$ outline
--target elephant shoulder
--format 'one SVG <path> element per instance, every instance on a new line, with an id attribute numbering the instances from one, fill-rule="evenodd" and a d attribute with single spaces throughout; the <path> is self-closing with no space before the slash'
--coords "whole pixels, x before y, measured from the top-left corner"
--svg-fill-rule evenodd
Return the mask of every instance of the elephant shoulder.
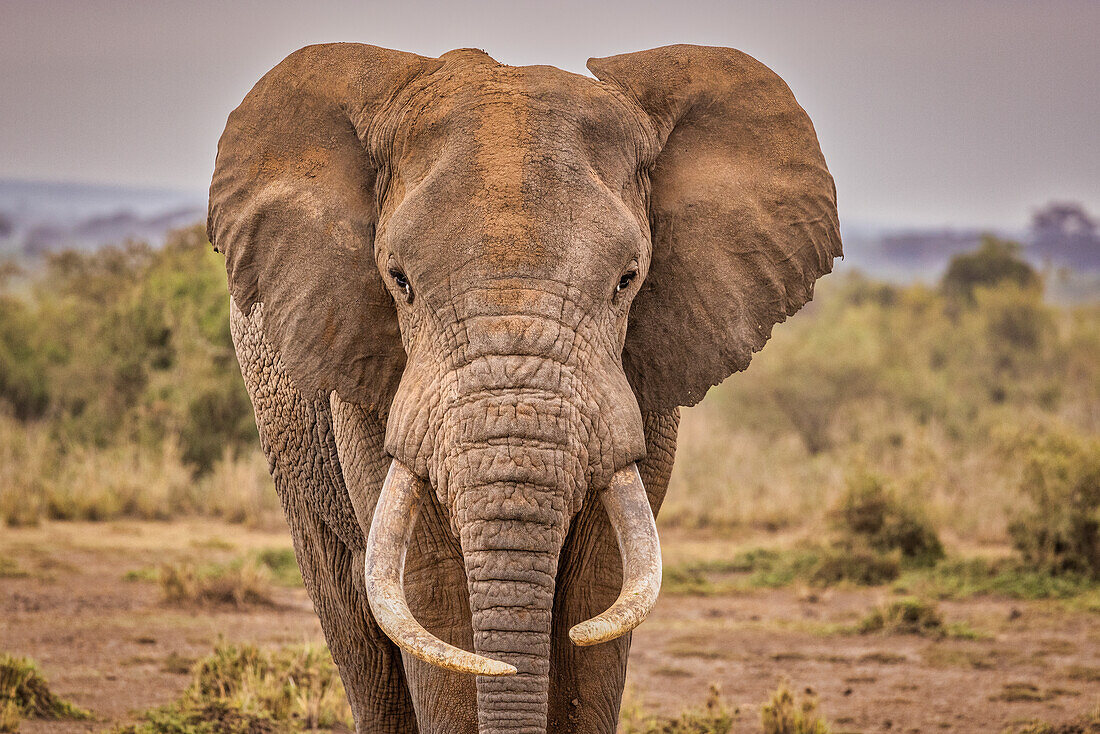
<path id="1" fill-rule="evenodd" d="M 349 498 L 337 451 L 329 402 L 326 396 L 306 396 L 296 388 L 277 351 L 263 334 L 263 303 L 252 304 L 246 315 L 231 298 L 230 325 L 236 352 L 246 387 L 253 405 L 262 448 L 267 458 L 270 471 L 285 512 L 303 502 L 322 519 L 349 548 L 363 548 L 364 539 Z"/>

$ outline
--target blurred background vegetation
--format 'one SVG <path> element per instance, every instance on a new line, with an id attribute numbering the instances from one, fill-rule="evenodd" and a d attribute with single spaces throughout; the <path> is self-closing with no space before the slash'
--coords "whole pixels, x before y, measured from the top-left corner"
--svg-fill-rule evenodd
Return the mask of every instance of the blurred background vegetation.
<path id="1" fill-rule="evenodd" d="M 177 231 L 160 249 L 137 243 L 87 252 L 69 251 L 51 254 L 30 273 L 8 264 L 0 290 L 0 487 L 0 517 L 9 524 L 32 523 L 42 518 L 96 520 L 123 517 L 165 519 L 182 514 L 207 514 L 244 522 L 272 522 L 278 506 L 259 447 L 252 411 L 239 371 L 229 332 L 224 263 L 207 242 L 201 226 Z"/>
<path id="2" fill-rule="evenodd" d="M 1022 258 L 1017 244 L 988 236 L 975 251 L 955 256 L 938 285 L 898 285 L 870 279 L 844 266 L 821 282 L 814 302 L 781 327 L 748 371 L 713 389 L 704 404 L 684 412 L 677 467 L 660 524 L 729 534 L 741 530 L 794 533 L 845 526 L 863 540 L 846 552 L 897 553 L 936 561 L 944 551 L 1014 544 L 1020 556 L 1051 572 L 1100 574 L 1100 302 L 1054 305 L 1044 298 L 1044 276 Z M 167 518 L 203 514 L 249 524 L 278 526 L 281 519 L 230 340 L 223 262 L 210 248 L 200 226 L 176 231 L 161 248 L 140 244 L 50 254 L 30 270 L 4 265 L 0 297 L 0 520 L 14 526 L 49 519 Z"/>

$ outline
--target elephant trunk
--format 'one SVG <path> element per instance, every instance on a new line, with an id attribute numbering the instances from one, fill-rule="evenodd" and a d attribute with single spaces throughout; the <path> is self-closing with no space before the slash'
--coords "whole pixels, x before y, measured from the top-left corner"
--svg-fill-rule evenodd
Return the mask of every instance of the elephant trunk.
<path id="1" fill-rule="evenodd" d="M 521 403 L 512 396 L 488 395 L 455 408 L 448 429 L 447 454 L 441 463 L 444 491 L 452 499 L 452 523 L 461 547 L 468 581 L 474 649 L 477 654 L 514 666 L 518 673 L 503 678 L 479 676 L 476 683 L 480 732 L 498 733 L 546 732 L 552 620 L 558 562 L 570 519 L 579 505 L 583 469 L 580 451 L 561 437 L 575 435 L 570 426 L 554 425 L 575 414 L 561 398 L 529 396 Z"/>
<path id="2" fill-rule="evenodd" d="M 517 674 L 503 678 L 479 676 L 476 683 L 480 732 L 545 732 L 548 700 L 552 614 L 558 558 L 563 541 L 558 514 L 552 511 L 543 519 L 538 509 L 519 508 L 511 502 L 501 503 L 500 497 L 530 497 L 542 488 L 506 483 L 466 491 L 480 509 L 476 517 L 468 517 L 460 536 L 468 582 L 475 653 L 516 667 Z"/>

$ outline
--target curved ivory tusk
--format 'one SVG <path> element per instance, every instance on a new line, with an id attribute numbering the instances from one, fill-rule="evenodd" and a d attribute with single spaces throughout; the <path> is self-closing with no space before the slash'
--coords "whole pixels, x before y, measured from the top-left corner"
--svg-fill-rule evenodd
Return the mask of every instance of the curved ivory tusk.
<path id="1" fill-rule="evenodd" d="M 430 633 L 415 620 L 408 606 L 403 589 L 403 574 L 406 552 L 419 511 L 420 480 L 403 464 L 395 459 L 392 463 L 382 488 L 373 516 L 367 540 L 365 568 L 367 597 L 370 607 L 379 626 L 390 639 L 407 652 L 427 662 L 453 671 L 490 676 L 514 675 L 518 670 L 512 665 L 475 654 L 447 644 Z"/>
<path id="2" fill-rule="evenodd" d="M 617 539 L 623 566 L 623 584 L 621 592 L 612 606 L 598 616 L 576 625 L 570 629 L 569 636 L 574 643 L 580 646 L 594 645 L 615 639 L 625 634 L 643 622 L 654 606 L 660 589 L 662 570 L 661 552 L 652 510 L 635 463 L 615 473 L 609 485 L 600 496 Z"/>

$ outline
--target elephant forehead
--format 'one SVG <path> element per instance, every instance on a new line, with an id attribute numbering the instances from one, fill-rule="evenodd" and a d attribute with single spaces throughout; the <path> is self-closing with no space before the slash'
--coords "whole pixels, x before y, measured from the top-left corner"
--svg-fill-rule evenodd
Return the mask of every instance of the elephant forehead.
<path id="1" fill-rule="evenodd" d="M 454 271 L 464 267 L 478 274 L 520 274 L 569 279 L 574 273 L 599 271 L 592 264 L 606 261 L 613 271 L 621 267 L 620 259 L 645 246 L 643 205 L 636 175 L 643 131 L 627 104 L 599 82 L 548 67 L 509 67 L 484 64 L 449 75 L 423 89 L 404 106 L 415 110 L 399 143 L 400 155 L 380 221 L 379 239 L 401 255 L 409 269 L 438 267 L 441 254 L 454 258 Z"/>
<path id="2" fill-rule="evenodd" d="M 464 158 L 480 173 L 482 179 L 499 188 L 519 182 L 523 175 L 552 179 L 584 176 L 593 173 L 615 188 L 634 175 L 640 155 L 647 155 L 656 144 L 634 105 L 613 88 L 597 80 L 546 66 L 512 67 L 493 62 L 489 57 L 461 54 L 427 77 L 404 104 L 398 134 L 402 156 L 399 173 L 405 186 L 415 186 L 442 159 Z"/>

